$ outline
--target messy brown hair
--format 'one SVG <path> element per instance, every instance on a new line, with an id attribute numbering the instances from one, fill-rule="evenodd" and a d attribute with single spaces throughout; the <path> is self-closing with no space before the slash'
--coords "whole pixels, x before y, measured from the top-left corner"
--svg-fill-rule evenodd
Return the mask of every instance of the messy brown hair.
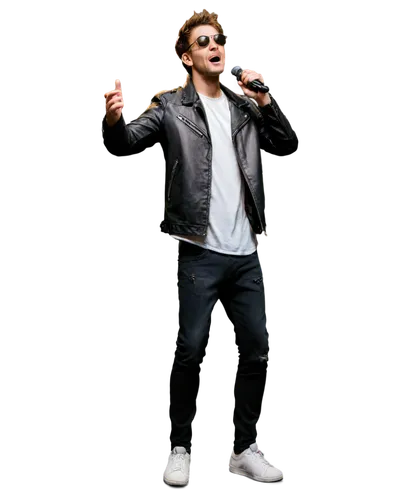
<path id="1" fill-rule="evenodd" d="M 144 110 L 136 119 L 138 119 L 151 109 L 158 106 L 159 98 L 165 93 L 184 88 L 189 83 L 192 72 L 192 69 L 182 62 L 182 54 L 188 50 L 190 34 L 196 26 L 207 25 L 212 26 L 221 34 L 226 35 L 226 30 L 221 21 L 217 10 L 211 10 L 206 7 L 203 9 L 195 10 L 190 12 L 190 14 L 176 30 L 176 39 L 172 46 L 174 54 L 178 59 L 182 67 L 185 71 L 185 80 L 183 84 L 175 87 L 159 89 L 153 94 Z"/>
<path id="2" fill-rule="evenodd" d="M 223 34 L 223 30 L 221 26 L 217 20 L 218 16 L 214 12 L 210 14 L 207 10 L 203 9 L 202 13 L 196 13 L 195 10 L 191 18 L 186 21 L 179 31 L 179 35 L 175 45 L 175 50 L 179 58 L 182 59 L 182 55 L 186 52 L 186 50 L 189 45 L 189 40 L 192 30 L 198 26 L 203 25 L 210 25 L 214 27 L 220 34 Z M 192 75 L 192 67 L 185 65 L 182 61 L 182 64 L 191 77 Z"/>

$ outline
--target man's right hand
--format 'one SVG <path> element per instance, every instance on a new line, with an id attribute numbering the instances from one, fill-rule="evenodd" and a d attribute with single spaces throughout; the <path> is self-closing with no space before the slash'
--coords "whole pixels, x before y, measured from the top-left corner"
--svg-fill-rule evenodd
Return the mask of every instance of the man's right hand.
<path id="1" fill-rule="evenodd" d="M 106 99 L 106 121 L 109 126 L 112 126 L 119 121 L 122 113 L 122 109 L 124 105 L 123 100 L 121 87 L 121 83 L 118 79 L 115 82 L 115 89 L 106 93 L 104 96 Z"/>

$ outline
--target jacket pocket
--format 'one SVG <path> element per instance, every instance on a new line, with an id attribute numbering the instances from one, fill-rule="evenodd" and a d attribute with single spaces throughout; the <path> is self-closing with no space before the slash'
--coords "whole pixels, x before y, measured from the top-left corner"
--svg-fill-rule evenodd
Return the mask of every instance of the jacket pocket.
<path id="1" fill-rule="evenodd" d="M 171 191 L 172 185 L 176 171 L 178 164 L 178 159 L 176 159 L 172 169 L 170 182 L 169 182 L 167 198 L 169 202 L 170 201 L 171 195 Z"/>
<path id="2" fill-rule="evenodd" d="M 193 124 L 190 120 L 183 116 L 184 115 L 179 114 L 178 116 L 177 114 L 177 118 L 191 129 L 194 133 L 200 137 L 203 137 L 204 134 L 202 133 L 200 129 L 197 128 L 195 124 Z"/>

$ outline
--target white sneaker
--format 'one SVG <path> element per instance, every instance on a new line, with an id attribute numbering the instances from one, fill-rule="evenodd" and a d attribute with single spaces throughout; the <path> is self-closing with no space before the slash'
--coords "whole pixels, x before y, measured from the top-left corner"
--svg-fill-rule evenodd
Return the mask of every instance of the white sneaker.
<path id="1" fill-rule="evenodd" d="M 191 456 L 184 447 L 176 446 L 171 452 L 169 457 L 167 466 L 165 470 L 163 478 L 166 483 L 170 485 L 177 486 L 183 486 L 187 485 L 189 480 L 190 462 Z"/>
<path id="2" fill-rule="evenodd" d="M 271 482 L 278 481 L 283 479 L 283 475 L 281 471 L 270 464 L 264 457 L 263 453 L 258 448 L 257 444 L 253 442 L 250 447 L 238 455 L 232 452 L 229 465 L 230 472 L 248 477 L 255 480 L 265 482 Z"/>

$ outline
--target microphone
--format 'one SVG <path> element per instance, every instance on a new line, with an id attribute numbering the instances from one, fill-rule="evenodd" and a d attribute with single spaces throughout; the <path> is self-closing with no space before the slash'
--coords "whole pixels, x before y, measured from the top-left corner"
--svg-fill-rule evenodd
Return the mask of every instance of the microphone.
<path id="1" fill-rule="evenodd" d="M 245 85 L 248 89 L 258 92 L 264 93 L 268 93 L 269 91 L 269 87 L 265 86 L 263 83 L 258 80 L 254 80 Z M 241 76 L 243 71 L 241 67 L 239 66 L 235 66 L 231 71 L 232 74 L 236 77 L 238 81 L 241 81 Z"/>

